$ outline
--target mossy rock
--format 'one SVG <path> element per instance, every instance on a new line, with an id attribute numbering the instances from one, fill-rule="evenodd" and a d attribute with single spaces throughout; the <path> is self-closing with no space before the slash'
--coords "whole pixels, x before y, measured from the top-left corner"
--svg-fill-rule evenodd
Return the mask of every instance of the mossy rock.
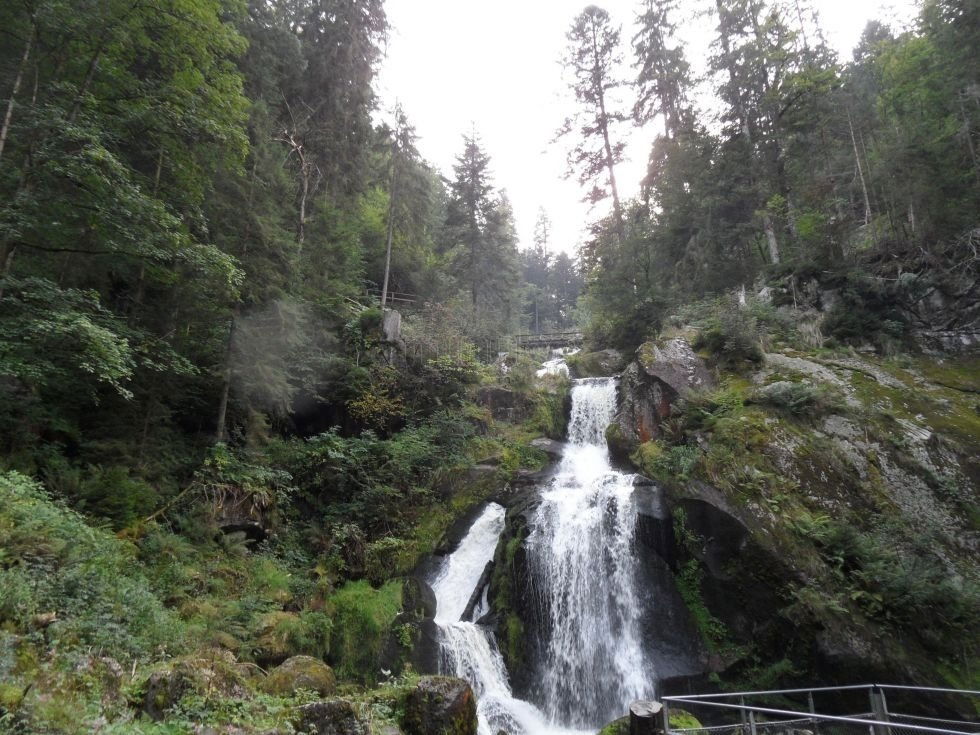
<path id="1" fill-rule="evenodd" d="M 702 723 L 692 714 L 688 710 L 670 708 L 669 713 L 669 724 L 671 729 L 688 730 L 692 730 L 699 729 L 703 727 Z"/>
<path id="2" fill-rule="evenodd" d="M 183 657 L 150 674 L 144 685 L 142 708 L 145 713 L 154 720 L 161 720 L 186 695 L 192 693 L 204 694 L 232 699 L 243 699 L 250 695 L 239 663 L 230 652 L 215 649 L 199 655 Z"/>
<path id="3" fill-rule="evenodd" d="M 368 735 L 369 727 L 358 715 L 352 703 L 344 699 L 333 698 L 310 703 L 300 707 L 296 724 L 298 733 L 316 733 L 316 735 Z"/>
<path id="4" fill-rule="evenodd" d="M 279 664 L 288 659 L 293 651 L 291 644 L 292 633 L 299 628 L 301 624 L 299 616 L 295 613 L 279 610 L 262 615 L 258 622 L 258 633 L 255 641 L 256 645 L 254 651 L 256 660 L 266 667 Z"/>
<path id="5" fill-rule="evenodd" d="M 336 678 L 332 669 L 320 660 L 309 656 L 295 656 L 288 659 L 282 664 L 271 671 L 262 684 L 262 689 L 269 694 L 281 696 L 291 696 L 301 689 L 312 690 L 325 697 L 334 693 L 336 686 Z"/>
<path id="6" fill-rule="evenodd" d="M 0 682 L 0 713 L 14 711 L 19 707 L 26 693 L 26 688 L 18 684 L 4 682 Z"/>
<path id="7" fill-rule="evenodd" d="M 605 437 L 608 449 L 611 457 L 618 461 L 625 462 L 630 461 L 632 455 L 638 446 L 635 440 L 628 439 L 618 423 L 610 423 L 605 430 Z"/>
<path id="8" fill-rule="evenodd" d="M 430 676 L 421 678 L 416 687 L 407 697 L 402 725 L 408 735 L 476 735 L 478 727 L 475 696 L 469 684 L 463 680 L 451 677 Z"/>
<path id="9" fill-rule="evenodd" d="M 607 349 L 601 351 L 571 355 L 566 360 L 573 377 L 578 378 L 601 377 L 609 377 L 622 371 L 626 365 L 626 361 L 622 353 L 614 349 Z"/>

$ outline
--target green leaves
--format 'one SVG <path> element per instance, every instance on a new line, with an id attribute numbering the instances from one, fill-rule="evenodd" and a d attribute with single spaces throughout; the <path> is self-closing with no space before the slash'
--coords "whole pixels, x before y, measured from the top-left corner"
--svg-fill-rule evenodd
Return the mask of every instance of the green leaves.
<path id="1" fill-rule="evenodd" d="M 61 289 L 49 281 L 38 279 L 17 280 L 7 278 L 3 282 L 6 293 L 0 301 L 0 374 L 16 379 L 35 389 L 43 390 L 59 386 L 63 382 L 86 389 L 92 399 L 97 399 L 98 384 L 105 384 L 126 399 L 132 396 L 127 384 L 132 376 L 136 360 L 129 341 L 118 333 L 122 325 L 102 307 L 95 293 L 71 289 Z"/>

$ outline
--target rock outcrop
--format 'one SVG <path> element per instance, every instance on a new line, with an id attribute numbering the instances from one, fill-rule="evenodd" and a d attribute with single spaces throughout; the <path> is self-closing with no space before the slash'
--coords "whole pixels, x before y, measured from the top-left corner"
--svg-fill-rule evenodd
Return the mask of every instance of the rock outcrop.
<path id="1" fill-rule="evenodd" d="M 407 697 L 402 725 L 407 735 L 477 735 L 476 699 L 469 683 L 457 678 L 438 676 L 428 676 L 421 679 L 416 687 Z"/>
<path id="2" fill-rule="evenodd" d="M 320 735 L 368 735 L 370 731 L 368 724 L 359 718 L 351 702 L 343 699 L 333 698 L 307 704 L 300 707 L 296 724 L 298 732 Z"/>
<path id="3" fill-rule="evenodd" d="M 619 373 L 626 366 L 626 361 L 620 351 L 613 349 L 607 349 L 595 352 L 574 354 L 568 357 L 567 362 L 572 378 L 607 377 Z"/>
<path id="4" fill-rule="evenodd" d="M 611 454 L 617 461 L 626 461 L 639 444 L 659 437 L 661 423 L 671 415 L 672 405 L 693 390 L 713 387 L 713 378 L 702 360 L 695 353 L 686 339 L 677 337 L 659 343 L 647 342 L 638 349 L 636 360 L 630 363 L 622 374 L 618 388 L 618 409 L 607 435 Z"/>
<path id="5" fill-rule="evenodd" d="M 270 672 L 262 684 L 263 690 L 270 694 L 281 696 L 291 696 L 301 689 L 314 691 L 323 696 L 332 695 L 336 687 L 336 678 L 332 669 L 322 661 L 313 657 L 300 655 L 291 657 Z"/>
<path id="6" fill-rule="evenodd" d="M 241 699 L 249 696 L 245 673 L 231 652 L 215 649 L 206 655 L 186 657 L 175 660 L 162 669 L 151 673 L 146 682 L 141 708 L 144 713 L 154 720 L 162 720 L 171 709 L 186 695 L 192 693 L 220 695 L 224 697 Z"/>

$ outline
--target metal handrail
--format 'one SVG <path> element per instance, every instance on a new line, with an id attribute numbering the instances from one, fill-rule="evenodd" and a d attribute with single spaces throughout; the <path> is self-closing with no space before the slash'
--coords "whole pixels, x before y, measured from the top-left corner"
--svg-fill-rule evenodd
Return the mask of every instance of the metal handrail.
<path id="1" fill-rule="evenodd" d="M 791 694 L 828 691 L 840 691 L 869 689 L 880 686 L 876 684 L 852 685 L 775 690 L 728 692 L 693 695 L 675 695 L 662 698 L 666 701 L 677 700 L 692 700 L 696 701 L 704 699 L 724 697 L 744 697 L 760 695 Z"/>
<path id="2" fill-rule="evenodd" d="M 675 695 L 663 698 L 667 700 L 697 700 L 724 697 L 744 697 L 760 695 L 793 694 L 814 692 L 858 690 L 863 689 L 888 689 L 944 693 L 980 696 L 980 691 L 933 687 L 873 683 L 867 684 L 771 690 L 712 693 L 692 695 Z"/>
<path id="3" fill-rule="evenodd" d="M 898 725 L 889 721 L 843 716 L 827 715 L 813 712 L 807 713 L 796 711 L 700 700 L 697 704 L 727 709 L 731 709 L 751 714 L 756 713 L 791 716 L 795 719 L 805 719 L 822 720 L 880 728 L 899 727 L 904 730 L 911 730 L 927 733 L 941 733 L 945 735 L 977 735 L 968 731 L 939 728 L 902 723 Z M 676 702 L 690 702 L 693 695 L 662 698 L 665 703 Z M 785 690 L 781 692 L 756 692 L 756 694 L 819 691 L 802 689 L 803 690 Z M 870 688 L 872 685 L 846 687 L 850 689 Z M 820 688 L 823 691 L 837 689 L 844 689 L 844 687 L 834 688 Z"/>
<path id="4" fill-rule="evenodd" d="M 933 687 L 926 687 L 903 685 L 881 684 L 872 684 L 871 686 L 883 689 L 888 689 L 945 693 L 980 696 L 980 691 L 976 690 L 969 690 Z"/>

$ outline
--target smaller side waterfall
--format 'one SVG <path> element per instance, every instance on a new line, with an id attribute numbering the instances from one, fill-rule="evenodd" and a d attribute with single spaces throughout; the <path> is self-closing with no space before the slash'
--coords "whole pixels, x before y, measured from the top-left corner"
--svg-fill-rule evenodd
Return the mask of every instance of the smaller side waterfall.
<path id="1" fill-rule="evenodd" d="M 435 620 L 440 629 L 440 664 L 442 672 L 465 679 L 472 687 L 478 702 L 479 735 L 494 735 L 503 729 L 511 735 L 572 735 L 570 731 L 562 729 L 548 723 L 543 713 L 531 704 L 513 697 L 503 659 L 490 633 L 478 624 L 460 620 L 487 564 L 491 560 L 504 525 L 504 508 L 492 502 L 477 519 L 455 552 L 446 558 L 432 582 L 437 604 Z"/>

